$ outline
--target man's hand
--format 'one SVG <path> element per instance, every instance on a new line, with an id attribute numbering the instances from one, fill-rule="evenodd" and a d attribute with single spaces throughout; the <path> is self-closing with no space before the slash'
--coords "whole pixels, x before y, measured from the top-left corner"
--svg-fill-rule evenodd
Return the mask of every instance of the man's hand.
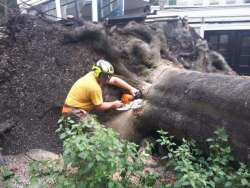
<path id="1" fill-rule="evenodd" d="M 117 101 L 109 102 L 103 102 L 102 104 L 95 106 L 96 109 L 100 111 L 105 111 L 111 109 L 115 109 L 120 107 L 124 104 L 119 100 L 115 100 Z"/>
<path id="2" fill-rule="evenodd" d="M 131 94 L 135 97 L 138 92 L 141 92 L 139 90 L 133 87 L 132 86 L 130 90 L 129 90 Z"/>
<path id="3" fill-rule="evenodd" d="M 112 107 L 113 108 L 115 109 L 120 107 L 124 105 L 122 102 L 123 101 L 117 100 L 113 102 Z"/>

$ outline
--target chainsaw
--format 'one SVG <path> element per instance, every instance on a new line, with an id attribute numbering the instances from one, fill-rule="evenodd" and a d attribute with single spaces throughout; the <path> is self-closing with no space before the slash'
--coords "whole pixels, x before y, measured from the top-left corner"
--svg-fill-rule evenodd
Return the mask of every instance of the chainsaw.
<path id="1" fill-rule="evenodd" d="M 137 109 L 142 107 L 143 101 L 142 97 L 143 97 L 142 93 L 143 92 L 139 91 L 134 95 L 136 96 L 134 96 L 130 94 L 124 94 L 122 95 L 121 100 L 124 105 L 121 107 L 116 109 L 119 111 L 126 111 L 132 109 Z"/>

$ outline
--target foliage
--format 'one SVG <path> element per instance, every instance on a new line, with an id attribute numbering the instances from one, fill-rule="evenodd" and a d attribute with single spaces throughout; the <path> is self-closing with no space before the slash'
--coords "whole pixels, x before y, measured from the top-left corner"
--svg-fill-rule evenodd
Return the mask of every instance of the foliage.
<path id="1" fill-rule="evenodd" d="M 8 179 L 12 177 L 13 175 L 14 177 L 14 173 L 7 168 L 6 166 L 2 165 L 0 167 L 0 180 L 3 181 Z"/>
<path id="2" fill-rule="evenodd" d="M 195 142 L 183 139 L 183 143 L 179 146 L 173 141 L 173 137 L 160 129 L 158 142 L 167 150 L 168 154 L 161 159 L 168 160 L 167 164 L 173 166 L 176 172 L 176 181 L 169 183 L 165 183 L 159 184 L 160 174 L 152 171 L 146 173 L 144 170 L 144 162 L 151 151 L 150 144 L 143 152 L 139 152 L 136 144 L 124 140 L 120 140 L 114 131 L 105 127 L 96 121 L 95 117 L 89 116 L 82 122 L 77 123 L 69 118 L 63 118 L 59 120 L 59 124 L 60 128 L 56 131 L 60 133 L 60 137 L 63 141 L 64 145 L 63 161 L 59 162 L 36 162 L 30 165 L 30 170 L 33 175 L 32 182 L 35 184 L 40 183 L 37 178 L 44 176 L 48 177 L 43 183 L 43 187 L 52 187 L 65 188 L 63 187 L 82 188 L 133 188 L 150 188 L 154 187 L 167 188 L 194 187 L 192 188 L 239 187 L 241 188 L 250 186 L 250 172 L 247 166 L 241 163 L 239 164 L 238 169 L 232 167 L 233 159 L 227 136 L 224 129 L 219 129 L 215 131 L 214 137 L 206 140 L 209 146 L 209 150 L 208 155 L 203 154 L 201 150 L 197 149 Z"/>
<path id="3" fill-rule="evenodd" d="M 95 117 L 89 116 L 82 122 L 77 123 L 69 118 L 63 118 L 59 120 L 59 124 L 60 128 L 56 131 L 60 133 L 60 137 L 64 143 L 64 151 L 63 155 L 64 163 L 64 172 L 60 171 L 57 172 L 57 177 L 54 178 L 55 182 L 54 187 L 78 187 L 85 188 L 83 187 L 91 188 L 106 187 L 110 188 L 115 187 L 147 187 L 154 184 L 156 180 L 157 174 L 151 173 L 144 173 L 143 170 L 144 166 L 143 161 L 147 158 L 148 154 L 144 152 L 138 152 L 138 146 L 135 144 L 124 140 L 120 140 L 117 135 L 112 129 L 108 129 L 96 121 Z M 35 164 L 31 170 L 32 174 L 38 175 L 37 173 L 46 175 L 46 173 L 56 174 L 50 169 L 42 169 L 42 166 L 48 166 Z"/>
<path id="4" fill-rule="evenodd" d="M 10 188 L 14 187 L 11 185 L 15 184 L 19 184 L 19 176 L 15 175 L 15 173 L 11 170 L 10 170 L 8 166 L 2 165 L 0 165 L 0 186 L 2 186 L 4 188 Z"/>
<path id="5" fill-rule="evenodd" d="M 250 171 L 245 164 L 240 163 L 240 167 L 236 170 L 231 167 L 231 163 L 233 160 L 231 149 L 228 143 L 228 137 L 225 132 L 226 131 L 222 128 L 215 131 L 215 137 L 206 140 L 209 145 L 209 155 L 206 159 L 201 151 L 202 150 L 197 149 L 193 140 L 189 142 L 183 139 L 183 144 L 174 149 L 173 138 L 163 131 L 158 131 L 160 135 L 160 139 L 157 140 L 160 144 L 165 146 L 169 152 L 167 159 L 170 160 L 170 164 L 173 164 L 177 173 L 177 180 L 173 187 L 191 187 L 195 188 L 208 187 L 250 187 Z"/>
<path id="6" fill-rule="evenodd" d="M 61 159 L 57 159 L 59 160 L 47 161 L 35 161 L 31 162 L 29 166 L 29 170 L 32 175 L 31 179 L 30 180 L 30 184 L 29 186 L 30 188 L 37 187 L 36 185 L 40 184 L 43 187 L 54 187 L 56 183 L 57 178 L 58 178 L 64 173 L 63 164 L 63 160 Z"/>

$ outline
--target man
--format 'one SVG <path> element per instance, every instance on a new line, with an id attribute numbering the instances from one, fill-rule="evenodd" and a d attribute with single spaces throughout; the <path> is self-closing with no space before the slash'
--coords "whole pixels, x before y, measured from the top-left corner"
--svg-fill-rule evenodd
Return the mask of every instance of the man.
<path id="1" fill-rule="evenodd" d="M 103 102 L 102 91 L 101 86 L 107 84 L 115 85 L 121 88 L 127 89 L 134 97 L 139 90 L 133 87 L 129 84 L 123 80 L 117 77 L 113 76 L 114 72 L 114 68 L 113 68 L 112 64 L 104 60 L 100 60 L 92 67 L 92 71 L 87 74 L 75 82 L 69 92 L 65 101 L 65 104 L 62 111 L 63 114 L 72 114 L 76 116 L 81 119 L 81 118 L 85 117 L 87 113 L 93 109 L 100 111 L 105 111 L 111 109 L 115 109 L 120 107 L 124 104 L 119 100 L 108 102 Z"/>

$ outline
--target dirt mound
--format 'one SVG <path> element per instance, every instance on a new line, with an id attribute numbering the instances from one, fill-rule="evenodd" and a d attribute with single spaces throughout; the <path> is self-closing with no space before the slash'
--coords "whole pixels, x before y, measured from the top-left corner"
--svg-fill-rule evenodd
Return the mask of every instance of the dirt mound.
<path id="1" fill-rule="evenodd" d="M 111 60 L 119 74 L 133 79 L 137 81 L 148 81 L 147 76 L 153 68 L 160 64 L 169 63 L 180 68 L 184 68 L 206 72 L 218 72 L 228 74 L 233 73 L 223 58 L 218 54 L 209 50 L 206 42 L 199 38 L 193 29 L 184 24 L 181 20 L 172 22 L 147 24 L 142 25 L 132 22 L 125 26 L 106 26 L 99 24 L 95 24 L 84 22 L 82 27 L 63 26 L 65 24 L 51 22 L 47 20 L 36 17 L 32 17 L 25 15 L 18 15 L 10 18 L 6 26 L 8 38 L 0 41 L 4 46 L 0 51 L 0 95 L 1 99 L 0 104 L 0 126 L 3 127 L 9 125 L 10 130 L 1 133 L 2 141 L 1 146 L 3 146 L 5 153 L 16 153 L 35 148 L 40 148 L 52 151 L 60 151 L 62 145 L 54 131 L 57 127 L 56 123 L 60 113 L 60 108 L 63 103 L 67 93 L 74 81 L 90 70 L 92 64 L 102 57 Z"/>

